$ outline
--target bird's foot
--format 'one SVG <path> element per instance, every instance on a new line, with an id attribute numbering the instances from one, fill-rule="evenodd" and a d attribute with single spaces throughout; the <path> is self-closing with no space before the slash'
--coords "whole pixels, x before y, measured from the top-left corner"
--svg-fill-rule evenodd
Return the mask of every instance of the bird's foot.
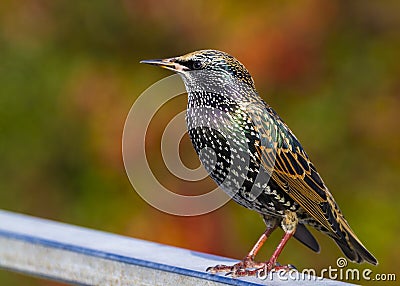
<path id="1" fill-rule="evenodd" d="M 236 264 L 231 266 L 223 265 L 218 265 L 214 267 L 209 267 L 206 271 L 214 274 L 221 272 L 227 272 L 225 276 L 239 277 L 254 276 L 262 278 L 262 277 L 266 277 L 269 273 L 281 271 L 286 272 L 297 268 L 290 264 L 286 265 L 281 265 L 278 263 L 273 263 L 269 261 L 263 263 L 257 262 L 251 259 L 246 258 L 246 259 Z"/>
<path id="2" fill-rule="evenodd" d="M 247 269 L 253 269 L 261 267 L 265 264 L 254 261 L 254 257 L 246 257 L 246 258 L 239 262 L 235 264 L 230 266 L 228 265 L 217 265 L 213 267 L 209 267 L 205 270 L 213 274 L 224 272 L 228 272 L 227 273 L 226 275 L 230 275 L 235 276 L 234 274 L 240 272 L 242 272 Z"/>

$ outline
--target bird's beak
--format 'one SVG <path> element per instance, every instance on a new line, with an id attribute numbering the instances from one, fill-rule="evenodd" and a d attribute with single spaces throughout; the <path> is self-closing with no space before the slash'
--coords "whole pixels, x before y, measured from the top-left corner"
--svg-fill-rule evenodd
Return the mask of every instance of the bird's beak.
<path id="1" fill-rule="evenodd" d="M 141 63 L 159 66 L 163 68 L 171 70 L 175 72 L 183 72 L 189 70 L 186 66 L 182 65 L 177 62 L 176 63 L 176 58 L 169 58 L 165 59 L 161 59 L 143 60 L 139 62 Z"/>

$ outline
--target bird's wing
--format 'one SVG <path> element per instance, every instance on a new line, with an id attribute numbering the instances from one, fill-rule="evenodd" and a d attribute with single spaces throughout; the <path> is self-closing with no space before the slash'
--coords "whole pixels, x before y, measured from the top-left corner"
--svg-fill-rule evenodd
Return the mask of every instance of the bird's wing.
<path id="1" fill-rule="evenodd" d="M 299 142 L 292 132 L 271 107 L 264 103 L 262 105 L 258 104 L 249 104 L 246 109 L 252 120 L 254 125 L 260 136 L 260 144 L 256 147 L 260 157 L 263 166 L 270 174 L 272 179 L 295 201 L 312 217 L 334 235 L 337 234 L 338 226 L 337 220 L 334 216 L 337 205 L 332 206 L 333 198 Z"/>

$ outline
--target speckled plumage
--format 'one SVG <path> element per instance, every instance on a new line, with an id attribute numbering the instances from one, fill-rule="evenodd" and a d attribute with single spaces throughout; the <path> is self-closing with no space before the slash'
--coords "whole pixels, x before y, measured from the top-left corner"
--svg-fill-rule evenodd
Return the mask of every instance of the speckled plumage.
<path id="1" fill-rule="evenodd" d="M 143 62 L 158 65 L 177 72 L 181 75 L 188 92 L 187 124 L 190 137 L 194 147 L 206 169 L 218 185 L 238 203 L 261 214 L 266 222 L 268 235 L 279 225 L 288 233 L 296 238 L 315 251 L 319 251 L 319 245 L 304 225 L 309 225 L 333 238 L 350 260 L 357 262 L 367 261 L 372 264 L 377 264 L 377 260 L 362 244 L 351 229 L 322 179 L 298 140 L 289 128 L 271 107 L 261 99 L 257 92 L 251 75 L 242 64 L 233 57 L 223 52 L 212 50 L 202 50 L 178 57 L 162 60 L 152 60 Z M 245 273 L 242 268 L 256 267 L 251 257 L 247 256 L 243 263 L 247 260 L 252 261 L 235 267 L 219 266 L 213 268 L 214 272 L 223 271 L 236 271 L 236 274 Z M 281 250 L 280 248 L 275 258 L 268 267 L 275 267 L 275 261 Z M 284 223 L 292 216 L 296 218 L 290 220 L 290 227 Z"/>

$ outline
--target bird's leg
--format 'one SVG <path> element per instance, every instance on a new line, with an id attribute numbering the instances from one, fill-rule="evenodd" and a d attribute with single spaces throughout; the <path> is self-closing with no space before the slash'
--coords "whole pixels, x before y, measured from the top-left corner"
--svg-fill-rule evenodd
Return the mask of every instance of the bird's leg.
<path id="1" fill-rule="evenodd" d="M 232 276 L 236 277 L 247 276 L 265 276 L 273 269 L 277 271 L 282 270 L 287 270 L 294 269 L 294 266 L 290 265 L 281 265 L 277 264 L 277 259 L 288 241 L 294 234 L 296 230 L 296 227 L 298 222 L 296 213 L 287 211 L 282 221 L 282 228 L 285 233 L 283 237 L 271 257 L 267 262 L 263 263 L 257 263 L 257 269 L 239 269 L 233 272 Z"/>
<path id="2" fill-rule="evenodd" d="M 206 271 L 214 274 L 219 272 L 223 272 L 234 273 L 241 269 L 256 268 L 262 267 L 265 263 L 257 263 L 254 259 L 256 255 L 270 235 L 277 227 L 278 225 L 277 219 L 273 218 L 267 221 L 265 217 L 264 219 L 267 226 L 266 230 L 265 230 L 251 250 L 242 261 L 230 266 L 226 265 L 217 265 L 213 267 L 209 267 Z"/>

